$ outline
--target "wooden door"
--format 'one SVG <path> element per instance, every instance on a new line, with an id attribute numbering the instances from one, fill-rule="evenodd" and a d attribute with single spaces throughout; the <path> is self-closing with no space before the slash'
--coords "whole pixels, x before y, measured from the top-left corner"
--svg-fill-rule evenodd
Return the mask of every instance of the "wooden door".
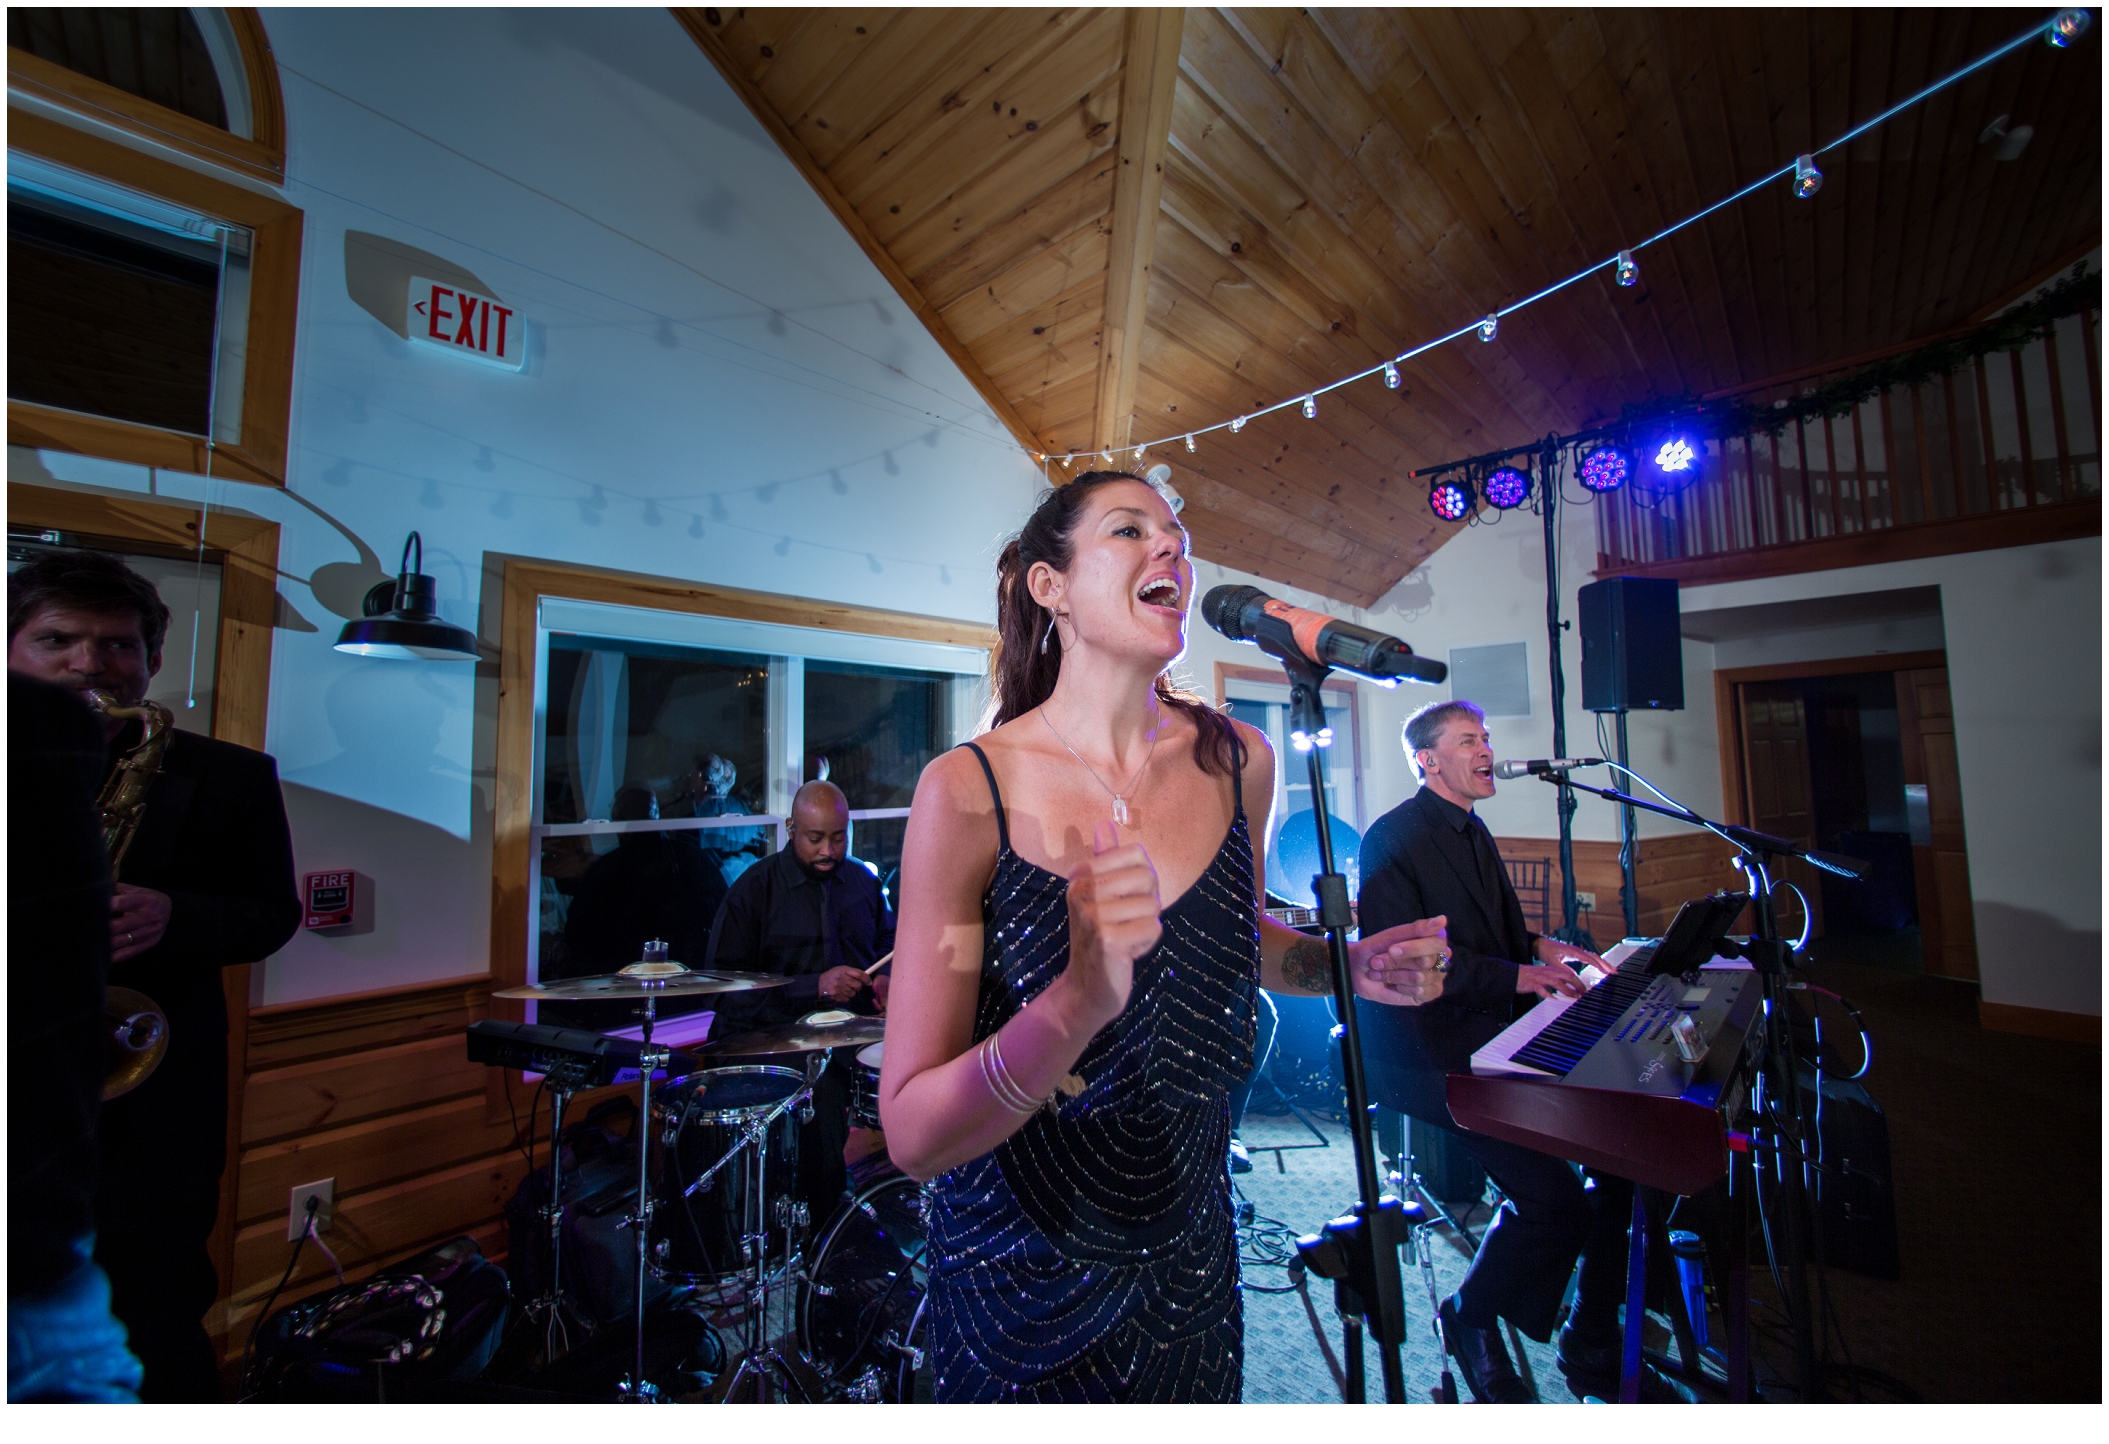
<path id="1" fill-rule="evenodd" d="M 1802 685 L 1797 681 L 1742 684 L 1740 702 L 1744 788 L 1750 827 L 1812 848 L 1816 845 L 1807 726 Z M 1822 934 L 1821 896 L 1814 870 L 1797 860 L 1782 860 L 1779 876 L 1798 885 L 1807 897 L 1814 920 L 1812 936 Z M 1803 922 L 1802 906 L 1793 894 L 1782 889 L 1777 901 L 1779 928 L 1790 939 L 1800 934 Z"/>
<path id="2" fill-rule="evenodd" d="M 1923 966 L 1926 973 L 1974 981 L 1979 977 L 1955 738 L 1947 669 L 1938 667 L 1897 672 L 1896 685 L 1907 798 L 1913 789 L 1923 788 L 1923 815 L 1913 801 L 1913 859 L 1920 919 Z"/>

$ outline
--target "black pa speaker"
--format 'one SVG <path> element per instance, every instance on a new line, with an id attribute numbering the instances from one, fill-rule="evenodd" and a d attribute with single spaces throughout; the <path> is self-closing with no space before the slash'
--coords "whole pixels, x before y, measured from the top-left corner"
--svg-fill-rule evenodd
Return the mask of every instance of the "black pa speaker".
<path id="1" fill-rule="evenodd" d="M 1582 651 L 1583 708 L 1597 712 L 1650 709 L 1682 710 L 1684 701 L 1677 581 L 1670 579 L 1613 577 L 1584 586 L 1577 592 Z"/>

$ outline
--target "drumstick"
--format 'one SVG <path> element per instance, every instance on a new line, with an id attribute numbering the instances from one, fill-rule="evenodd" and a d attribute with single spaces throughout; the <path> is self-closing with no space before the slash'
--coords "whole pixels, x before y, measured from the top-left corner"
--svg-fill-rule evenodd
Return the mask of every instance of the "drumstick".
<path id="1" fill-rule="evenodd" d="M 872 975 L 881 967 L 889 963 L 894 955 L 894 950 L 889 950 L 889 952 L 861 971 L 866 976 Z"/>

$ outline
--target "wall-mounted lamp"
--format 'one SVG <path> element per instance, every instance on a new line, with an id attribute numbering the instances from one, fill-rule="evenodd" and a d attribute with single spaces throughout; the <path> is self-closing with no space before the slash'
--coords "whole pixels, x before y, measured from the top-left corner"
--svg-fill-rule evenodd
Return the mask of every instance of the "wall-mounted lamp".
<path id="1" fill-rule="evenodd" d="M 480 660 L 480 651 L 474 634 L 444 621 L 435 613 L 436 587 L 433 577 L 421 573 L 422 552 L 420 535 L 413 530 L 406 541 L 398 580 L 379 583 L 364 596 L 363 617 L 346 623 L 335 645 L 336 650 L 356 655 L 411 660 Z"/>

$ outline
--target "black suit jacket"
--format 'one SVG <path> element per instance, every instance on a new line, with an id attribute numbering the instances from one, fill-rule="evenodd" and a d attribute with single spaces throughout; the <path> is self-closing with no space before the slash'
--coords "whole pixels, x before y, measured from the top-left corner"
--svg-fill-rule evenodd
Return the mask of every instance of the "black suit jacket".
<path id="1" fill-rule="evenodd" d="M 78 1264 L 74 1246 L 95 1230 L 96 1127 L 108 1034 L 102 1013 L 104 976 L 109 966 L 109 869 L 92 802 L 103 777 L 104 747 L 99 723 L 71 690 L 8 673 L 9 822 L 8 877 L 8 1288 L 10 1295 L 30 1295 L 56 1284 Z"/>
<path id="2" fill-rule="evenodd" d="M 1446 1073 L 1469 1071 L 1470 1055 L 1512 1021 L 1517 1006 L 1517 966 L 1531 960 L 1535 936 L 1527 929 L 1519 900 L 1503 869 L 1497 895 L 1488 897 L 1468 830 L 1484 824 L 1425 787 L 1369 827 L 1361 848 L 1360 928 L 1365 936 L 1402 923 L 1446 914 L 1452 958 L 1441 998 L 1416 1009 L 1357 1000 L 1373 1095 L 1385 1105 L 1433 1122 L 1449 1123 L 1443 1080 Z"/>
<path id="3" fill-rule="evenodd" d="M 119 881 L 165 892 L 173 905 L 163 940 L 147 952 L 110 968 L 109 983 L 143 991 L 160 1005 L 170 1021 L 169 1052 L 148 1082 L 103 1109 L 104 1202 L 138 1196 L 138 1207 L 149 1207 L 156 1193 L 173 1183 L 198 1209 L 211 1206 L 224 1158 L 227 1021 L 220 974 L 223 967 L 260 961 L 285 945 L 301 919 L 288 824 L 273 759 L 267 754 L 185 731 L 176 731 L 148 795 L 142 822 L 118 872 Z M 118 745 L 135 743 L 136 731 L 128 729 Z"/>

